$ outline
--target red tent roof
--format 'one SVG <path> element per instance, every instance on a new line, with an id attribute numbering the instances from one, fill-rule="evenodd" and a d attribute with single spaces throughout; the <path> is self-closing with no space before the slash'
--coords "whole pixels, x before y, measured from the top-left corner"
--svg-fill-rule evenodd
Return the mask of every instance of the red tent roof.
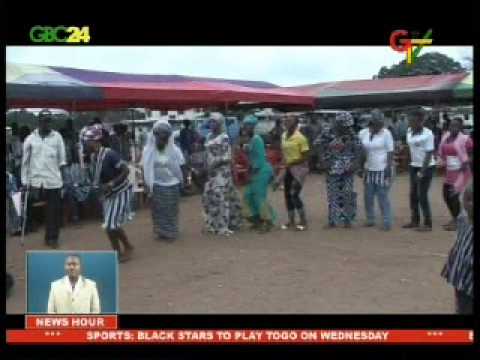
<path id="1" fill-rule="evenodd" d="M 11 64 L 7 64 L 7 80 L 6 95 L 8 107 L 52 107 L 79 110 L 95 110 L 113 108 L 141 107 L 179 109 L 193 107 L 222 106 L 231 106 L 243 102 L 253 102 L 267 105 L 287 105 L 313 107 L 314 97 L 278 87 L 265 88 L 267 83 L 217 79 L 193 78 L 174 76 L 124 74 L 63 68 Z"/>
<path id="2" fill-rule="evenodd" d="M 327 97 L 342 96 L 363 95 L 393 93 L 424 91 L 446 90 L 452 88 L 466 77 L 469 73 L 457 73 L 455 74 L 433 75 L 403 77 L 368 80 L 358 80 L 320 83 L 293 87 L 288 88 L 300 94 L 304 94 L 314 96 L 319 99 Z"/>

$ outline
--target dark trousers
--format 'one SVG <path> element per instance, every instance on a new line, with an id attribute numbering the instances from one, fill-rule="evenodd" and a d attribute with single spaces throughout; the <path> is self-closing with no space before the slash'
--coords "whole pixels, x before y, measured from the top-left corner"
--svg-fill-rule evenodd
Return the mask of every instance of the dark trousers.
<path id="1" fill-rule="evenodd" d="M 288 211 L 300 210 L 303 209 L 303 203 L 300 197 L 300 193 L 302 189 L 302 185 L 296 180 L 289 170 L 287 170 L 284 180 L 284 191 L 286 206 Z"/>
<path id="2" fill-rule="evenodd" d="M 463 292 L 456 290 L 455 289 L 456 307 L 456 313 L 459 314 L 464 314 L 468 315 L 473 313 L 473 297 L 470 296 Z"/>
<path id="3" fill-rule="evenodd" d="M 422 178 L 418 178 L 418 172 L 422 169 L 420 168 L 410 166 L 410 198 L 411 220 L 413 224 L 420 224 L 420 207 L 424 217 L 424 225 L 428 226 L 432 226 L 432 218 L 430 205 L 428 195 L 433 176 L 434 167 L 428 167 L 425 171 Z"/>
<path id="4" fill-rule="evenodd" d="M 62 221 L 62 212 L 61 189 L 44 189 L 32 188 L 30 191 L 30 196 L 28 200 L 28 204 L 27 215 L 28 219 L 32 220 L 32 208 L 33 202 L 40 200 L 46 202 L 45 215 L 45 226 L 46 230 L 45 235 L 45 241 L 47 245 L 58 244 L 59 232 Z"/>
<path id="5" fill-rule="evenodd" d="M 448 184 L 444 184 L 443 187 L 443 197 L 446 204 L 452 216 L 452 217 L 456 219 L 460 213 L 460 198 L 459 194 L 455 192 L 454 187 L 453 185 Z"/>

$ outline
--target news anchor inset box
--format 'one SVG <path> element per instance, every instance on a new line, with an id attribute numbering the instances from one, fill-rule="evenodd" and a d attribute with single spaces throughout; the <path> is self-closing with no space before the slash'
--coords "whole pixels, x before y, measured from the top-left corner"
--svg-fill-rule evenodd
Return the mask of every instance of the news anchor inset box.
<path id="1" fill-rule="evenodd" d="M 118 274 L 118 263 L 116 251 L 26 251 L 26 275 L 27 279 L 26 294 L 27 314 L 118 314 L 118 291 L 119 287 Z"/>

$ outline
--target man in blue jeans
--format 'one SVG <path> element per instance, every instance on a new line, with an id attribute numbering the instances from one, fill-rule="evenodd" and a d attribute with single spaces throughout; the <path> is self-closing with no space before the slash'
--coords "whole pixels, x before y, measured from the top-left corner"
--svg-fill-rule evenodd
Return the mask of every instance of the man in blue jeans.
<path id="1" fill-rule="evenodd" d="M 393 174 L 393 162 L 394 142 L 392 134 L 384 125 L 384 115 L 378 110 L 372 110 L 369 126 L 359 132 L 359 138 L 364 150 L 362 166 L 365 170 L 361 170 L 358 174 L 364 178 L 364 197 L 367 220 L 365 226 L 370 227 L 375 226 L 374 202 L 376 196 L 383 216 L 383 230 L 390 231 L 392 226 L 392 214 L 389 193 L 391 186 Z"/>

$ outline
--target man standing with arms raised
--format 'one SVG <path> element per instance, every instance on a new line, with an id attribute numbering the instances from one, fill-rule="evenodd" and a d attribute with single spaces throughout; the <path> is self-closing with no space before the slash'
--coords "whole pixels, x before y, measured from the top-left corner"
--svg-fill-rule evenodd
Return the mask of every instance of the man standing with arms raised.
<path id="1" fill-rule="evenodd" d="M 45 244 L 53 248 L 58 248 L 59 244 L 59 231 L 61 223 L 62 210 L 61 203 L 61 190 L 63 186 L 62 173 L 62 169 L 66 164 L 66 155 L 64 142 L 61 135 L 56 131 L 51 129 L 52 113 L 47 110 L 42 110 L 38 116 L 38 128 L 31 133 L 24 142 L 21 177 L 23 187 L 30 187 L 30 193 L 36 194 L 42 199 L 46 200 L 46 223 Z M 32 201 L 28 201 L 29 206 Z"/>

